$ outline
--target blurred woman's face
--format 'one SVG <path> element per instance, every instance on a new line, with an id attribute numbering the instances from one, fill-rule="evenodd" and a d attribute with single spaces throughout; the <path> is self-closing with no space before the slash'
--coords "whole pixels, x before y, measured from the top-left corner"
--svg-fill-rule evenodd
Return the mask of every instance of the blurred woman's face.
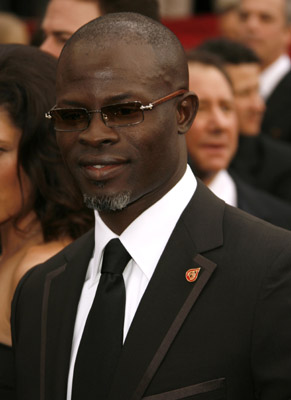
<path id="1" fill-rule="evenodd" d="M 2 107 L 0 107 L 0 225 L 10 220 L 13 220 L 25 206 L 31 192 L 31 186 L 28 177 L 20 170 L 22 185 L 22 191 L 18 176 L 17 169 L 18 147 L 21 136 L 21 130 L 15 126 L 11 120 L 8 112 Z"/>

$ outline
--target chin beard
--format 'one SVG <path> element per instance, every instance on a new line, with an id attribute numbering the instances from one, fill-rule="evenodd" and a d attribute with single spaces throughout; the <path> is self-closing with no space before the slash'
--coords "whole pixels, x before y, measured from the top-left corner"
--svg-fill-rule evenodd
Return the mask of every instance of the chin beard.
<path id="1" fill-rule="evenodd" d="M 100 212 L 110 212 L 123 210 L 129 204 L 131 196 L 131 192 L 127 191 L 128 192 L 122 192 L 115 195 L 101 196 L 91 196 L 87 194 L 83 194 L 84 202 L 88 208 L 96 210 Z"/>

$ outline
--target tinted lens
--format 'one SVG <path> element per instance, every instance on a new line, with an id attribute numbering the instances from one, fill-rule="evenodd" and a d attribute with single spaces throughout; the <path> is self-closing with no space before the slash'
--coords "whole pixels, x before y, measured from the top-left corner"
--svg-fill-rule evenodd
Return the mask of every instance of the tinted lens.
<path id="1" fill-rule="evenodd" d="M 74 131 L 83 130 L 88 127 L 89 116 L 86 109 L 55 109 L 50 111 L 53 118 L 54 124 L 55 129 L 61 131 Z"/>
<path id="2" fill-rule="evenodd" d="M 108 126 L 127 126 L 137 124 L 143 121 L 143 113 L 140 108 L 142 104 L 139 102 L 132 102 L 128 103 L 113 105 L 102 107 L 101 112 L 102 110 L 102 116 L 104 123 Z"/>

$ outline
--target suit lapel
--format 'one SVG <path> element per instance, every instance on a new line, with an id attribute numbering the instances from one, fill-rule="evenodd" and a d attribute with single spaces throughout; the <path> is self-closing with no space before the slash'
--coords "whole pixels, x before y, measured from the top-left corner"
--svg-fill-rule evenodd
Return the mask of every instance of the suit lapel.
<path id="1" fill-rule="evenodd" d="M 94 243 L 94 232 L 92 230 L 85 235 L 79 240 L 65 250 L 64 256 L 64 262 L 46 276 L 43 300 L 42 325 L 41 338 L 41 399 L 51 399 L 58 400 L 65 399 L 67 386 L 67 377 L 69 366 L 72 340 L 77 309 L 88 265 L 93 253 Z"/>
<path id="2" fill-rule="evenodd" d="M 188 205 L 175 228 L 157 266 L 154 274 L 141 301 L 127 336 L 109 399 L 111 400 L 124 399 L 137 400 L 141 399 L 147 387 L 167 352 L 187 316 L 209 280 L 216 266 L 213 262 L 198 253 L 222 246 L 222 223 L 224 203 L 213 196 L 200 182 L 193 198 Z M 191 282 L 187 281 L 185 273 L 192 269 L 199 271 L 197 279 Z"/>

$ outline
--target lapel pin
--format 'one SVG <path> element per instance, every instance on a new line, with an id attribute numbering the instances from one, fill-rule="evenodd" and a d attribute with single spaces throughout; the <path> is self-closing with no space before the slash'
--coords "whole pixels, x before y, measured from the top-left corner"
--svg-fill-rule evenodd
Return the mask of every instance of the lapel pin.
<path id="1" fill-rule="evenodd" d="M 190 269 L 186 272 L 185 276 L 187 281 L 193 283 L 191 282 L 195 282 L 197 280 L 199 273 L 201 269 L 202 268 L 193 268 L 195 269 Z"/>

